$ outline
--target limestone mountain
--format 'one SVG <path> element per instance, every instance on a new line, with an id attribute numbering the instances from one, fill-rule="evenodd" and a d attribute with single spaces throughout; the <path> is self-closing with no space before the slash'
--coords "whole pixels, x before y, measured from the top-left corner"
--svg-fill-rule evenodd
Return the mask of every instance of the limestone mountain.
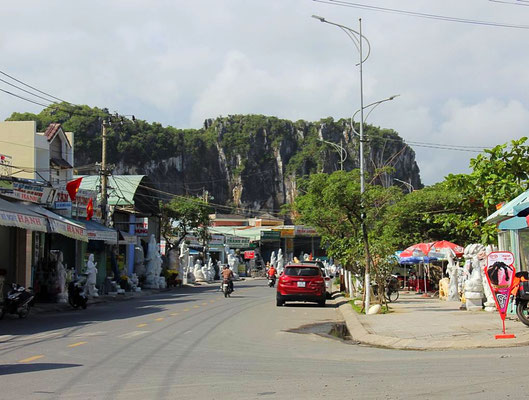
<path id="1" fill-rule="evenodd" d="M 349 170 L 359 167 L 359 138 L 352 131 L 348 120 L 327 118 L 316 122 L 293 121 L 260 115 L 233 115 L 206 120 L 201 129 L 180 129 L 155 123 L 114 117 L 105 109 L 90 108 L 86 106 L 73 108 L 63 103 L 60 108 L 47 108 L 37 115 L 13 113 L 9 120 L 36 120 L 40 130 L 52 122 L 61 122 L 66 130 L 75 132 L 75 164 L 79 174 L 96 172 L 95 163 L 101 160 L 101 118 L 110 117 L 112 122 L 108 130 L 108 161 L 114 164 L 114 174 L 146 174 L 161 192 L 201 196 L 207 193 L 212 203 L 229 206 L 250 212 L 261 211 L 278 212 L 281 206 L 292 201 L 296 195 L 298 178 L 319 172 L 331 172 L 340 168 L 340 158 L 338 150 L 324 141 L 342 144 L 347 154 L 342 168 Z M 364 130 L 366 141 L 364 146 L 367 175 L 372 178 L 377 169 L 388 167 L 372 181 L 387 187 L 393 184 L 395 178 L 411 183 L 416 189 L 422 186 L 414 152 L 395 131 L 367 125 Z"/>

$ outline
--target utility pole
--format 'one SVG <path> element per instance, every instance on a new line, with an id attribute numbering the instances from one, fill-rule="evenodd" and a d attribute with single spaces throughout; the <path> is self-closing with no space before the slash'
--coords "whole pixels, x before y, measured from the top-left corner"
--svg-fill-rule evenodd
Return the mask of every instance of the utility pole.
<path id="1" fill-rule="evenodd" d="M 101 178 L 101 198 L 102 220 L 104 225 L 108 227 L 107 220 L 107 188 L 108 184 L 107 163 L 107 145 L 106 141 L 107 137 L 107 121 L 103 118 L 102 127 L 102 151 L 101 172 L 100 170 Z"/>

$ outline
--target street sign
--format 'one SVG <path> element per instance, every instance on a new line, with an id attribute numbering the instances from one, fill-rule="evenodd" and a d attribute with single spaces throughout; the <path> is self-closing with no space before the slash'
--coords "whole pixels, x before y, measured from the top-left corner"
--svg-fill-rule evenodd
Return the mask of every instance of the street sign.
<path id="1" fill-rule="evenodd" d="M 261 231 L 261 241 L 279 241 L 280 239 L 280 232 L 278 231 Z"/>

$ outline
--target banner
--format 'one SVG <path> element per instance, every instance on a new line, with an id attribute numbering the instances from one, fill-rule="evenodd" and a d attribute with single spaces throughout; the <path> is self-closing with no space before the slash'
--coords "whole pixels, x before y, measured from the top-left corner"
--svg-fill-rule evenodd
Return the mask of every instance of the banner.
<path id="1" fill-rule="evenodd" d="M 494 296 L 496 305 L 503 323 L 503 335 L 496 335 L 496 339 L 503 338 L 513 338 L 515 335 L 505 335 L 505 318 L 507 313 L 507 309 L 511 292 L 513 288 L 514 279 L 516 271 L 514 265 L 514 255 L 510 252 L 502 251 L 500 252 L 492 252 L 487 257 L 487 264 L 484 268 L 484 271 L 491 290 Z"/>
<path id="2" fill-rule="evenodd" d="M 226 245 L 230 247 L 231 248 L 248 248 L 250 243 L 250 239 L 248 238 L 241 237 L 235 236 L 226 236 Z"/>

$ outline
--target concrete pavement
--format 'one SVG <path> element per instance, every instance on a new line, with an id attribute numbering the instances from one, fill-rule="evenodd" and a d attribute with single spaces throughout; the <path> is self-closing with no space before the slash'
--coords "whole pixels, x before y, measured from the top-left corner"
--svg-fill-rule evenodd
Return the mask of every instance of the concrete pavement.
<path id="1" fill-rule="evenodd" d="M 489 313 L 484 311 L 472 312 L 459 309 L 461 303 L 441 301 L 437 298 L 424 298 L 414 293 L 401 293 L 399 299 L 394 303 L 390 303 L 391 313 L 374 315 L 361 315 L 355 312 L 347 299 L 340 295 L 335 299 L 344 318 L 353 340 L 372 346 L 403 350 L 437 350 L 508 347 L 525 346 L 529 345 L 529 327 L 514 319 L 506 318 L 506 333 L 513 333 L 517 337 L 513 339 L 495 339 L 495 334 L 502 334 L 502 323 L 498 312 Z"/>

